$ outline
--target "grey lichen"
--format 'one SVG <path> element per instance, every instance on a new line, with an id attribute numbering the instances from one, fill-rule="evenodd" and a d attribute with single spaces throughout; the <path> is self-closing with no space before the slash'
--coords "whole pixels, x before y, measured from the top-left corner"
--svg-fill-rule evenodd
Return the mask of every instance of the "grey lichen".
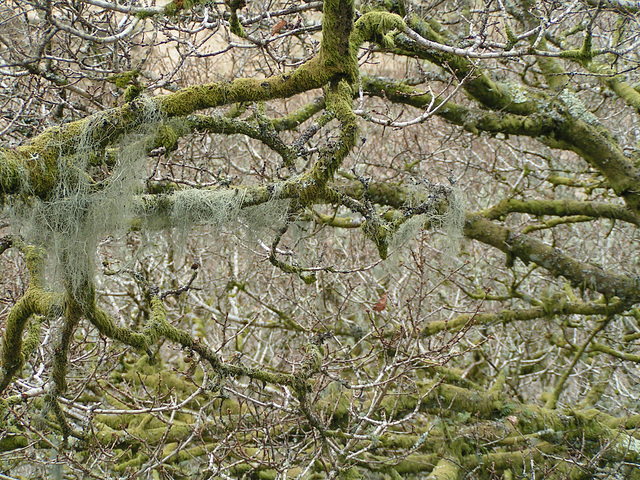
<path id="1" fill-rule="evenodd" d="M 599 119 L 590 111 L 589 111 L 585 105 L 578 97 L 575 93 L 568 89 L 564 89 L 559 93 L 558 97 L 565 105 L 572 116 L 585 122 L 590 125 L 597 126 L 601 125 Z"/>
<path id="2" fill-rule="evenodd" d="M 84 123 L 79 131 L 75 149 L 69 153 L 61 148 L 57 158 L 56 179 L 51 193 L 43 199 L 33 193 L 35 187 L 25 182 L 22 196 L 25 200 L 17 199 L 12 206 L 17 223 L 29 242 L 46 246 L 65 287 L 79 302 L 84 295 L 83 291 L 90 284 L 93 271 L 93 259 L 98 241 L 105 234 L 117 234 L 129 227 L 132 216 L 133 198 L 141 189 L 145 171 L 142 165 L 157 136 L 157 131 L 164 118 L 152 100 L 142 99 L 140 103 L 137 121 L 111 150 L 105 152 L 101 144 L 105 130 L 110 128 L 110 110 L 94 116 Z"/>

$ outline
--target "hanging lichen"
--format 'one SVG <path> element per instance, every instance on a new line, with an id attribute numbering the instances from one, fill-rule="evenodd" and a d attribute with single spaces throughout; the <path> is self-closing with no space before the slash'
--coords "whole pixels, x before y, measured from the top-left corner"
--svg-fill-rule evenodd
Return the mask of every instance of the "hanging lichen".
<path id="1" fill-rule="evenodd" d="M 172 224 L 183 230 L 187 230 L 197 224 L 205 224 L 217 227 L 233 222 L 238 218 L 245 192 L 239 189 L 212 190 L 208 189 L 189 189 L 173 193 L 172 200 L 173 206 L 171 212 Z"/>
<path id="2" fill-rule="evenodd" d="M 441 185 L 428 185 L 426 189 L 415 188 L 410 194 L 405 207 L 410 211 L 415 209 L 426 212 L 412 215 L 401 223 L 394 233 L 390 243 L 390 251 L 397 251 L 410 240 L 417 237 L 421 229 L 427 226 L 440 231 L 444 237 L 444 259 L 447 264 L 458 255 L 463 234 L 464 220 L 464 204 L 460 190 L 456 187 L 445 188 Z"/>
<path id="3" fill-rule="evenodd" d="M 266 233 L 270 233 L 281 228 L 287 221 L 287 215 L 291 201 L 290 199 L 281 197 L 282 193 L 282 183 L 276 183 L 271 193 L 271 198 L 265 203 L 243 209 L 241 213 L 241 221 L 246 227 L 246 232 L 249 239 L 251 241 Z"/>
<path id="4" fill-rule="evenodd" d="M 445 214 L 441 217 L 440 224 L 440 228 L 445 237 L 445 261 L 449 263 L 458 256 L 463 235 L 465 215 L 464 201 L 462 196 L 462 192 L 456 187 L 452 187 L 447 197 L 448 203 L 448 207 Z"/>
<path id="5" fill-rule="evenodd" d="M 70 154 L 61 149 L 57 161 L 57 179 L 52 193 L 44 200 L 32 195 L 34 187 L 26 184 L 22 198 L 27 199 L 14 202 L 13 209 L 22 234 L 31 242 L 46 246 L 56 272 L 65 287 L 78 302 L 82 303 L 93 274 L 94 256 L 99 238 L 103 235 L 114 235 L 128 227 L 132 216 L 133 196 L 140 191 L 145 172 L 143 165 L 147 152 L 152 146 L 163 117 L 151 100 L 143 100 L 137 122 L 112 150 L 104 150 L 101 146 L 104 135 L 109 135 L 109 111 L 95 115 L 85 122 L 74 149 Z"/>

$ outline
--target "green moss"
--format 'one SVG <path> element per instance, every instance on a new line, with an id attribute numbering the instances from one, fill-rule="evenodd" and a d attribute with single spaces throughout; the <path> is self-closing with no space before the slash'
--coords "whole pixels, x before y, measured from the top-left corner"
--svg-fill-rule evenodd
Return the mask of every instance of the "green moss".
<path id="1" fill-rule="evenodd" d="M 500 414 L 503 418 L 504 417 L 511 415 L 516 411 L 516 405 L 512 403 L 504 403 L 501 408 L 500 410 Z"/>
<path id="2" fill-rule="evenodd" d="M 0 452 L 5 452 L 12 451 L 18 449 L 26 448 L 29 444 L 28 440 L 25 436 L 21 435 L 4 435 L 0 440 Z"/>
<path id="3" fill-rule="evenodd" d="M 30 285 L 25 294 L 10 310 L 6 320 L 2 345 L 2 377 L 0 381 L 0 392 L 4 391 L 10 383 L 13 377 L 23 365 L 25 357 L 22 336 L 28 322 L 35 314 L 42 315 L 47 315 L 52 305 L 53 295 L 43 291 L 41 287 L 43 266 L 42 249 L 31 246 L 23 246 L 22 248 L 28 268 L 31 274 Z M 39 326 L 32 328 L 27 336 L 28 348 L 34 348 L 38 341 L 39 331 Z"/>
<path id="4" fill-rule="evenodd" d="M 341 480 L 360 480 L 364 477 L 360 471 L 357 467 L 352 467 L 350 468 L 345 470 L 341 470 L 339 474 L 338 473 L 338 478 Z"/>
<path id="5" fill-rule="evenodd" d="M 125 455 L 125 452 L 122 452 L 122 456 L 115 455 L 119 457 L 119 461 L 112 467 L 115 472 L 123 472 L 129 470 L 133 471 L 137 471 L 142 464 L 147 461 L 149 457 L 145 454 L 141 452 L 134 455 L 133 454 L 133 458 L 128 458 L 129 455 Z"/>
<path id="6" fill-rule="evenodd" d="M 55 145 L 59 140 L 53 132 L 45 132 L 42 136 L 49 137 L 46 141 L 34 141 L 34 144 L 19 147 L 14 150 L 0 150 L 0 195 L 3 199 L 7 195 L 22 194 L 26 199 L 30 194 L 44 199 L 49 196 L 56 184 L 58 172 L 58 157 L 59 151 L 51 149 L 50 140 Z"/>
<path id="7" fill-rule="evenodd" d="M 506 51 L 510 50 L 514 47 L 518 40 L 516 36 L 510 26 L 509 23 L 505 22 L 505 33 L 507 38 L 507 42 Z"/>
<path id="8" fill-rule="evenodd" d="M 590 28 L 585 34 L 582 46 L 580 50 L 580 60 L 586 61 L 590 61 L 593 57 L 592 44 L 592 34 Z"/>
<path id="9" fill-rule="evenodd" d="M 64 315 L 58 341 L 53 354 L 52 377 L 55 387 L 52 395 L 58 395 L 62 394 L 66 391 L 67 381 L 68 354 L 73 338 L 73 334 L 82 314 L 81 310 L 74 300 L 69 298 L 66 303 L 65 315 Z"/>
<path id="10" fill-rule="evenodd" d="M 640 91 L 630 85 L 620 77 L 614 77 L 614 78 L 606 80 L 607 85 L 621 98 L 628 104 L 640 112 Z"/>
<path id="11" fill-rule="evenodd" d="M 230 17 L 229 23 L 230 31 L 234 34 L 241 38 L 246 38 L 246 33 L 241 23 L 240 22 L 236 12 L 234 10 Z"/>
<path id="12" fill-rule="evenodd" d="M 440 459 L 435 467 L 427 478 L 427 480 L 457 480 L 459 476 L 460 467 L 457 462 L 446 458 Z"/>
<path id="13" fill-rule="evenodd" d="M 169 117 L 181 117 L 202 109 L 240 102 L 255 102 L 269 100 L 275 98 L 286 98 L 302 92 L 322 87 L 331 77 L 334 72 L 325 68 L 320 59 L 314 58 L 290 73 L 283 74 L 265 79 L 255 79 L 243 78 L 237 79 L 232 82 L 222 82 L 190 87 L 183 89 L 178 92 L 157 98 L 163 113 Z"/>
<path id="14" fill-rule="evenodd" d="M 197 5 L 205 4 L 209 2 L 209 0 L 173 0 L 164 7 L 164 14 L 170 17 L 174 17 L 178 15 L 181 11 L 190 9 Z"/>
<path id="15" fill-rule="evenodd" d="M 561 64 L 557 59 L 549 57 L 538 57 L 537 62 L 542 72 L 547 83 L 552 91 L 559 92 L 568 84 L 570 80 Z M 573 58 L 577 59 L 580 55 L 579 51 L 566 51 L 559 54 L 565 58 Z M 543 38 L 540 43 L 538 48 L 541 50 L 545 50 L 547 48 L 545 39 Z"/>
<path id="16" fill-rule="evenodd" d="M 155 12 L 147 10 L 140 10 L 135 13 L 135 17 L 136 17 L 141 20 L 144 20 L 148 18 L 154 17 L 156 14 Z"/>
<path id="17" fill-rule="evenodd" d="M 22 157 L 18 155 L 12 150 L 0 149 L 0 191 L 3 199 L 7 195 L 19 192 L 24 186 L 28 185 L 28 180 Z"/>
<path id="18" fill-rule="evenodd" d="M 396 39 L 396 45 L 415 55 L 433 62 L 454 72 L 459 81 L 464 81 L 464 88 L 473 98 L 494 111 L 502 111 L 522 115 L 528 115 L 538 112 L 538 105 L 534 102 L 515 103 L 507 87 L 503 84 L 492 79 L 489 73 L 478 69 L 472 61 L 461 56 L 439 52 L 421 47 L 404 35 L 399 35 Z M 446 45 L 454 44 L 454 38 L 433 18 L 428 22 L 415 15 L 408 20 L 408 26 L 426 39 Z"/>
<path id="19" fill-rule="evenodd" d="M 161 126 L 159 130 L 155 141 L 156 145 L 164 146 L 167 151 L 172 151 L 177 150 L 179 138 L 186 132 L 183 126 L 175 122 L 170 123 L 166 123 Z"/>
<path id="20" fill-rule="evenodd" d="M 137 70 L 133 70 L 115 74 L 110 76 L 106 78 L 106 81 L 113 84 L 119 88 L 125 88 L 136 81 L 141 71 Z"/>
<path id="21" fill-rule="evenodd" d="M 321 43 L 320 57 L 323 67 L 328 69 L 333 73 L 342 73 L 349 83 L 355 83 L 358 78 L 358 68 L 357 59 L 354 52 L 350 47 L 350 40 L 354 19 L 354 13 L 353 0 L 325 0 L 323 8 L 323 32 Z"/>
<path id="22" fill-rule="evenodd" d="M 360 46 L 365 42 L 372 42 L 377 44 L 384 49 L 392 49 L 395 45 L 391 33 L 395 30 L 401 31 L 405 28 L 405 24 L 403 20 L 399 15 L 386 12 L 375 11 L 367 13 L 361 17 L 355 22 L 353 32 L 351 36 L 351 47 L 355 54 Z"/>
<path id="23" fill-rule="evenodd" d="M 365 236 L 375 244 L 378 251 L 379 257 L 384 261 L 388 255 L 389 242 L 391 237 L 391 230 L 389 226 L 378 218 L 374 216 L 362 225 L 362 229 Z"/>
<path id="24" fill-rule="evenodd" d="M 310 118 L 315 114 L 321 111 L 325 108 L 325 102 L 324 97 L 320 97 L 297 110 L 281 118 L 275 119 L 272 120 L 272 124 L 276 131 L 292 130 Z"/>
<path id="25" fill-rule="evenodd" d="M 431 106 L 440 107 L 436 114 L 451 123 L 458 125 L 475 134 L 483 132 L 524 135 L 532 137 L 542 137 L 552 135 L 558 124 L 557 120 L 547 114 L 537 113 L 526 116 L 468 108 L 464 106 L 449 102 L 442 106 L 439 99 L 433 99 L 431 95 L 418 91 L 412 86 L 406 85 L 401 82 L 385 80 L 381 78 L 363 77 L 363 89 L 370 94 L 386 98 L 395 103 L 410 105 L 423 110 Z M 535 99 L 525 100 L 525 91 L 520 89 L 511 91 L 505 86 L 505 91 L 514 96 L 511 109 L 516 109 L 513 105 L 522 104 L 528 109 Z M 530 92 L 526 92 L 526 97 L 529 98 Z"/>
<path id="26" fill-rule="evenodd" d="M 30 355 L 37 349 L 40 344 L 41 326 L 43 317 L 39 315 L 34 315 L 29 323 L 28 332 L 27 336 L 24 342 L 23 349 L 25 358 L 29 358 Z"/>
<path id="27" fill-rule="evenodd" d="M 406 457 L 397 463 L 394 468 L 399 475 L 407 475 L 408 478 L 412 478 L 413 475 L 418 475 L 424 472 L 428 472 L 432 471 L 434 467 L 439 460 L 438 454 L 411 454 Z"/>
<path id="28" fill-rule="evenodd" d="M 148 351 L 149 345 L 147 338 L 144 334 L 135 332 L 123 327 L 118 326 L 104 311 L 98 308 L 94 305 L 85 308 L 85 314 L 90 322 L 104 335 L 109 338 L 117 340 L 134 347 L 144 352 Z"/>
<path id="29" fill-rule="evenodd" d="M 133 84 L 128 86 L 125 91 L 123 95 L 124 101 L 128 103 L 131 102 L 140 96 L 144 90 L 142 86 L 137 84 Z"/>
<path id="30" fill-rule="evenodd" d="M 340 137 L 335 147 L 324 151 L 313 166 L 309 174 L 312 181 L 307 185 L 313 188 L 320 188 L 319 195 L 323 193 L 324 188 L 332 178 L 339 167 L 355 145 L 358 137 L 358 131 L 357 118 L 353 112 L 352 104 L 353 94 L 352 87 L 345 78 L 330 84 L 327 89 L 326 98 L 327 109 L 340 121 Z"/>

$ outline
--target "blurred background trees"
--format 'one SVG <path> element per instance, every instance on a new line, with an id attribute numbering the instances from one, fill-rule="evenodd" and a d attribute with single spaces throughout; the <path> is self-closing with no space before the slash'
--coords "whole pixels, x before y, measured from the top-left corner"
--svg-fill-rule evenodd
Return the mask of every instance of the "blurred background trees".
<path id="1" fill-rule="evenodd" d="M 2 206 L 0 321 L 2 326 L 0 478 L 248 478 L 265 480 L 291 478 L 640 478 L 639 388 L 640 336 L 638 240 L 640 217 L 638 5 L 630 1 L 328 1 L 323 2 L 174 0 L 168 3 L 93 0 L 55 1 L 6 0 L 0 7 L 0 191 Z"/>

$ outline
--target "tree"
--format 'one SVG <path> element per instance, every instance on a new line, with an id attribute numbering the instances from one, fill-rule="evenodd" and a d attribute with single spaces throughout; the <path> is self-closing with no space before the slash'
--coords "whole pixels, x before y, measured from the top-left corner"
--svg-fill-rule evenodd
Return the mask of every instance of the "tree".
<path id="1" fill-rule="evenodd" d="M 3 279 L 0 463 L 2 478 L 640 478 L 639 388 L 640 286 L 636 248 L 640 215 L 638 5 L 622 0 L 564 2 L 434 2 L 329 0 L 322 2 L 173 1 L 161 6 L 141 2 L 9 0 L 1 9 L 2 98 L 0 176 L 4 236 L 0 242 Z"/>

